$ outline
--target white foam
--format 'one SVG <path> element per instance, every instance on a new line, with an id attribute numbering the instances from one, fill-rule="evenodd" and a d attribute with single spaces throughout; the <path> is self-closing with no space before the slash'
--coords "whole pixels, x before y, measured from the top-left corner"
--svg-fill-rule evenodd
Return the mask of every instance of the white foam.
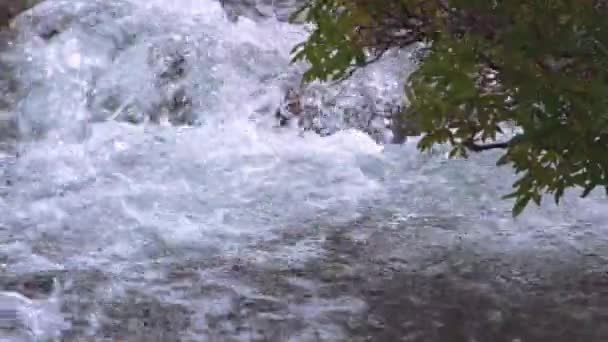
<path id="1" fill-rule="evenodd" d="M 60 311 L 59 292 L 54 292 L 48 299 L 40 300 L 32 300 L 16 292 L 0 291 L 0 338 L 3 338 L 2 328 L 10 331 L 10 335 L 3 337 L 11 338 L 28 337 L 34 340 L 38 340 L 56 337 L 60 336 L 61 331 L 69 326 L 64 320 L 64 318 Z"/>
<path id="2" fill-rule="evenodd" d="M 559 209 L 547 204 L 531 209 L 515 220 L 510 217 L 511 202 L 500 200 L 514 179 L 511 169 L 495 168 L 496 154 L 482 154 L 467 161 L 447 160 L 442 148 L 432 155 L 420 155 L 415 148 L 418 139 L 411 139 L 403 146 L 380 146 L 363 133 L 349 129 L 325 138 L 309 133 L 274 129 L 270 123 L 251 120 L 252 112 L 260 107 L 278 105 L 288 69 L 289 48 L 302 37 L 304 29 L 272 20 L 258 23 L 245 19 L 230 25 L 216 2 L 188 0 L 164 1 L 132 0 L 140 7 L 123 21 L 110 24 L 139 26 L 142 38 L 123 50 L 115 49 L 105 35 L 88 40 L 91 32 L 76 26 L 62 38 L 44 42 L 34 38 L 24 44 L 23 77 L 33 87 L 19 108 L 24 130 L 50 124 L 49 137 L 21 145 L 21 155 L 11 163 L 2 163 L 0 177 L 12 184 L 3 188 L 0 200 L 1 256 L 9 259 L 8 270 L 17 274 L 47 269 L 102 269 L 118 283 L 125 282 L 143 292 L 151 291 L 148 281 L 177 262 L 204 261 L 211 257 L 233 258 L 245 256 L 261 266 L 301 265 L 325 252 L 318 229 L 325 230 L 330 226 L 356 227 L 351 223 L 365 212 L 381 213 L 371 225 L 379 228 L 408 226 L 402 222 L 428 217 L 445 222 L 446 227 L 420 229 L 419 243 L 381 252 L 413 259 L 430 251 L 429 246 L 449 246 L 465 239 L 483 247 L 512 254 L 567 244 L 580 251 L 607 245 L 608 213 L 606 200 L 597 194 L 584 201 L 569 193 Z M 200 127 L 182 128 L 109 122 L 81 125 L 89 115 L 87 87 L 100 92 L 115 90 L 128 102 L 137 102 L 141 109 L 163 97 L 152 84 L 154 68 L 147 64 L 146 54 L 153 44 L 166 44 L 171 38 L 182 43 L 191 40 L 190 57 L 197 62 L 183 83 L 192 88 L 203 123 Z M 374 95 L 388 101 L 401 96 L 401 86 L 393 80 L 412 65 L 402 66 L 398 57 L 373 67 L 372 73 L 361 76 L 362 82 L 329 88 L 334 95 L 352 87 L 369 86 Z M 10 293 L 0 295 L 23 315 L 26 325 L 43 334 L 56 325 L 59 316 L 43 302 L 32 302 Z M 302 232 L 299 242 L 262 251 L 255 250 L 263 243 L 275 243 L 285 233 Z M 359 312 L 364 306 L 355 299 L 345 299 L 330 309 Z M 316 302 L 298 310 L 308 319 L 324 313 L 320 306 L 336 304 Z M 361 103 L 345 95 L 336 110 Z M 341 330 L 332 326 L 328 334 L 339 337 Z M 77 10 L 84 2 L 63 2 Z M 60 6 L 61 1 L 49 1 L 44 6 Z M 363 241 L 371 235 L 356 236 Z"/>

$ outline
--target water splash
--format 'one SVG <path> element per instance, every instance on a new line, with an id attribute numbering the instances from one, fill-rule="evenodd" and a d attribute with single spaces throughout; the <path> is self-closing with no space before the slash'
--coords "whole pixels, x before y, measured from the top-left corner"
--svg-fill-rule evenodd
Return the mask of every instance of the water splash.
<path id="1" fill-rule="evenodd" d="M 7 114 L 17 118 L 20 131 L 19 156 L 7 153 L 0 158 L 0 273 L 16 277 L 44 271 L 54 273 L 62 284 L 62 314 L 40 303 L 6 293 L 13 307 L 44 311 L 54 324 L 39 323 L 41 334 L 60 333 L 56 317 L 75 323 L 68 329 L 75 340 L 89 336 L 136 340 L 162 333 L 165 341 L 182 338 L 250 341 L 279 326 L 286 329 L 273 335 L 276 340 L 345 340 L 358 328 L 349 325 L 371 308 L 356 290 L 346 294 L 326 290 L 330 278 L 346 277 L 375 270 L 374 262 L 404 261 L 410 270 L 430 264 L 427 274 L 451 266 L 434 259 L 455 249 L 469 249 L 480 255 L 499 255 L 514 266 L 535 270 L 546 258 L 565 265 L 577 255 L 604 253 L 606 244 L 606 201 L 598 196 L 584 200 L 568 195 L 560 209 L 546 204 L 512 220 L 509 202 L 499 200 L 513 178 L 511 170 L 495 168 L 493 154 L 478 155 L 467 161 L 448 161 L 443 150 L 424 156 L 415 151 L 415 139 L 402 146 L 380 145 L 359 130 L 347 129 L 345 112 L 365 105 L 380 110 L 401 98 L 401 80 L 414 66 L 406 64 L 407 54 L 395 54 L 343 84 L 330 87 L 314 85 L 304 91 L 304 101 L 330 113 L 323 125 L 333 130 L 330 137 L 275 127 L 273 115 L 283 100 L 284 90 L 296 84 L 304 66 L 289 66 L 289 48 L 305 36 L 305 29 L 272 19 L 258 22 L 243 18 L 232 24 L 218 3 L 209 1 L 48 1 L 17 19 L 18 36 L 2 60 L 19 75 L 15 106 Z"/>
<path id="2" fill-rule="evenodd" d="M 0 339 L 7 338 L 12 341 L 47 340 L 60 337 L 62 331 L 69 328 L 69 323 L 65 321 L 60 311 L 60 304 L 61 293 L 55 281 L 53 291 L 48 298 L 41 300 L 35 300 L 28 298 L 17 292 L 0 291 Z"/>

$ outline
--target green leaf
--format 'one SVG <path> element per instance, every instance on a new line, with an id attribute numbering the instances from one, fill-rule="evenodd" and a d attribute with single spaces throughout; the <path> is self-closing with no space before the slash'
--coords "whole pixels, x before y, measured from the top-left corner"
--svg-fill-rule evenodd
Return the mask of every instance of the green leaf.
<path id="1" fill-rule="evenodd" d="M 512 213 L 513 217 L 516 217 L 520 215 L 523 211 L 529 202 L 531 198 L 528 194 L 518 198 L 517 199 L 514 205 Z"/>
<path id="2" fill-rule="evenodd" d="M 567 188 L 578 187 L 583 188 L 582 197 L 586 196 L 597 186 L 605 187 L 608 195 L 608 84 L 608 24 L 605 10 L 594 9 L 594 1 L 567 0 L 551 1 L 540 0 L 514 1 L 452 0 L 449 5 L 456 10 L 445 11 L 436 1 L 401 0 L 310 0 L 299 10 L 314 30 L 307 39 L 292 49 L 292 61 L 307 61 L 310 66 L 303 76 L 303 82 L 345 79 L 367 64 L 366 52 L 394 48 L 403 48 L 408 33 L 417 32 L 411 41 L 430 43 L 415 71 L 410 74 L 404 89 L 405 110 L 423 135 L 418 144 L 419 151 L 428 151 L 441 144 L 452 145 L 448 157 L 467 156 L 468 149 L 461 143 L 469 139 L 483 143 L 493 143 L 506 127 L 514 128 L 518 135 L 496 161 L 496 166 L 511 165 L 515 174 L 522 175 L 513 185 L 514 192 L 504 197 L 515 199 L 514 214 L 519 215 L 531 200 L 540 205 L 545 194 L 550 194 L 558 205 Z M 457 13 L 477 20 L 465 21 L 452 17 Z M 412 13 L 420 19 L 418 26 L 412 27 Z M 395 38 L 395 32 L 406 32 L 406 38 Z M 453 18 L 459 23 L 457 35 L 453 29 Z"/>

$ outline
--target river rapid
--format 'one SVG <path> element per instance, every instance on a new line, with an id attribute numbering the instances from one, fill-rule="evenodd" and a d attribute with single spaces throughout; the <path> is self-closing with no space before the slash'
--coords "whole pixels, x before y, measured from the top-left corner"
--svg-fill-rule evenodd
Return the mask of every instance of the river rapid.
<path id="1" fill-rule="evenodd" d="M 378 126 L 384 138 L 365 133 L 359 109 L 378 109 L 401 100 L 404 77 L 415 68 L 407 51 L 395 51 L 342 84 L 311 84 L 303 100 L 325 113 L 311 119 L 332 134 L 320 134 L 289 126 L 277 128 L 274 112 L 284 104 L 285 89 L 296 87 L 305 66 L 289 64 L 290 47 L 306 38 L 306 28 L 272 18 L 229 17 L 217 1 L 205 0 L 48 0 L 19 16 L 11 29 L 1 35 L 0 166 L 0 341 L 264 341 L 595 342 L 608 341 L 608 203 L 601 192 L 582 199 L 570 192 L 558 208 L 548 201 L 513 220 L 510 201 L 502 200 L 515 178 L 511 169 L 495 167 L 496 153 L 485 153 L 466 160 L 449 160 L 443 148 L 424 155 L 417 151 L 415 136 L 401 145 L 383 144 L 392 133 Z"/>

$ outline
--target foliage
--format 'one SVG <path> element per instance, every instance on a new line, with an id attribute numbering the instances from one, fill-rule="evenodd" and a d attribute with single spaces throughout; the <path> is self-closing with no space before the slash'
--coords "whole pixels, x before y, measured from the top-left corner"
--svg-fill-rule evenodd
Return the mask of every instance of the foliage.
<path id="1" fill-rule="evenodd" d="M 583 187 L 583 198 L 598 186 L 608 191 L 608 19 L 607 0 L 310 0 L 295 16 L 303 16 L 314 28 L 309 38 L 293 49 L 293 61 L 304 60 L 310 64 L 304 80 L 342 80 L 359 68 L 376 60 L 388 50 L 422 42 L 428 46 L 418 68 L 410 77 L 405 91 L 409 105 L 402 115 L 415 120 L 423 135 L 418 147 L 423 151 L 447 142 L 452 148 L 450 157 L 467 157 L 468 153 L 500 148 L 505 152 L 496 164 L 511 164 L 519 176 L 512 193 L 504 197 L 515 199 L 514 215 L 518 215 L 530 201 L 540 204 L 543 194 L 550 193 L 557 204 L 568 187 Z M 505 126 L 516 127 L 518 133 L 509 140 L 497 142 Z"/>

